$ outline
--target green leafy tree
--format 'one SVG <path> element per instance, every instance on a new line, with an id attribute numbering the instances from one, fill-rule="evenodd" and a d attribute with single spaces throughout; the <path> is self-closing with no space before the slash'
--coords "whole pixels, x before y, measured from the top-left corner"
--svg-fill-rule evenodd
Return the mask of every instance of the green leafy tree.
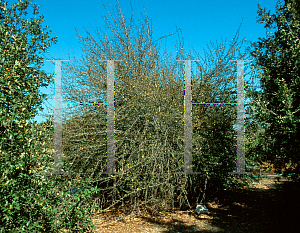
<path id="1" fill-rule="evenodd" d="M 249 110 L 256 121 L 256 125 L 262 127 L 264 132 L 261 131 L 259 136 L 255 139 L 260 143 L 261 158 L 270 161 L 275 164 L 278 173 L 289 164 L 292 166 L 285 173 L 294 173 L 295 178 L 299 177 L 300 147 L 299 148 L 300 138 L 300 109 L 299 105 L 300 97 L 300 70 L 299 66 L 300 60 L 300 9 L 299 2 L 295 0 L 287 0 L 283 3 L 277 2 L 276 9 L 276 14 L 271 14 L 259 6 L 258 15 L 258 23 L 265 23 L 265 28 L 270 29 L 267 38 L 260 38 L 258 42 L 252 43 L 251 54 L 255 60 L 254 67 L 261 79 L 262 91 L 249 91 L 254 100 Z"/>
<path id="2" fill-rule="evenodd" d="M 59 178 L 48 178 L 45 174 L 46 170 L 50 171 L 53 155 L 45 146 L 45 142 L 50 138 L 52 132 L 53 120 L 49 118 L 44 124 L 38 124 L 31 122 L 38 110 L 42 110 L 41 105 L 45 96 L 39 92 L 39 87 L 46 86 L 53 81 L 53 77 L 40 70 L 43 63 L 42 53 L 46 52 L 50 45 L 56 42 L 56 38 L 50 38 L 50 33 L 41 27 L 43 16 L 38 17 L 38 8 L 33 4 L 33 18 L 26 17 L 28 8 L 31 2 L 24 0 L 14 4 L 9 7 L 7 2 L 0 1 L 0 136 L 0 228 L 0 232 L 58 232 L 64 229 L 73 230 L 77 232 L 90 230 L 92 226 L 88 213 L 82 207 L 85 197 L 89 196 L 92 191 L 87 191 L 69 199 L 64 195 L 71 182 L 63 186 Z"/>

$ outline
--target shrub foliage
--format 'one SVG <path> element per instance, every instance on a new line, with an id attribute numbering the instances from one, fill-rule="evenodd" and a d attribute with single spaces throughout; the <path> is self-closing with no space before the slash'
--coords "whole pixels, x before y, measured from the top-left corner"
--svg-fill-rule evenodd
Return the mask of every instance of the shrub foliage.
<path id="1" fill-rule="evenodd" d="M 265 24 L 265 28 L 269 31 L 266 38 L 261 38 L 258 42 L 252 43 L 250 48 L 251 54 L 255 62 L 253 68 L 256 69 L 262 85 L 261 91 L 253 90 L 249 94 L 253 100 L 249 112 L 256 123 L 251 123 L 252 127 L 260 127 L 263 129 L 255 139 L 255 148 L 252 144 L 252 150 L 258 150 L 261 159 L 268 160 L 275 165 L 277 173 L 281 173 L 283 169 L 290 165 L 289 169 L 286 169 L 284 175 L 292 174 L 294 181 L 300 178 L 300 169 L 299 164 L 300 160 L 299 141 L 299 119 L 300 114 L 299 101 L 299 56 L 300 52 L 299 41 L 300 30 L 299 28 L 300 12 L 298 0 L 286 0 L 282 3 L 278 0 L 276 14 L 271 14 L 267 12 L 259 7 L 258 14 L 258 22 Z"/>
<path id="2" fill-rule="evenodd" d="M 64 101 L 79 104 L 68 106 L 65 111 L 63 127 L 63 148 L 65 156 L 65 168 L 86 176 L 91 176 L 97 186 L 103 188 L 101 194 L 95 197 L 104 211 L 125 200 L 131 200 L 132 207 L 161 206 L 164 202 L 168 208 L 176 202 L 181 206 L 191 206 L 190 203 L 202 200 L 208 176 L 207 187 L 214 192 L 225 187 L 233 187 L 240 182 L 227 172 L 235 171 L 236 149 L 236 132 L 233 126 L 236 121 L 237 112 L 235 105 L 217 106 L 193 105 L 193 171 L 203 173 L 199 175 L 183 175 L 174 173 L 184 171 L 184 85 L 183 81 L 184 75 L 182 64 L 174 60 L 201 60 L 196 64 L 198 73 L 192 72 L 192 83 L 193 103 L 236 102 L 236 91 L 233 87 L 236 80 L 236 63 L 232 59 L 245 60 L 247 55 L 240 53 L 242 44 L 238 42 L 238 33 L 228 48 L 226 40 L 221 44 L 211 44 L 202 57 L 198 54 L 194 57 L 184 51 L 182 41 L 176 46 L 177 54 L 175 59 L 165 51 L 165 57 L 160 55 L 161 48 L 158 42 L 168 36 L 162 36 L 157 41 L 153 39 L 151 27 L 147 16 L 143 18 L 144 24 L 134 25 L 133 16 L 129 19 L 125 18 L 119 6 L 117 19 L 110 14 L 114 24 L 105 19 L 107 31 L 103 33 L 99 28 L 95 30 L 98 40 L 87 30 L 84 36 L 78 35 L 85 54 L 80 62 L 74 57 L 74 64 L 67 63 L 63 68 L 64 79 L 62 87 Z M 115 131 L 116 151 L 115 158 L 116 172 L 124 172 L 124 175 L 117 174 L 107 175 L 101 173 L 106 171 L 107 161 L 106 130 L 106 108 L 105 101 L 107 82 L 107 64 L 102 60 L 123 60 L 115 63 Z M 97 102 L 93 105 L 78 105 L 87 102 Z"/>
<path id="3" fill-rule="evenodd" d="M 45 146 L 45 142 L 49 141 L 53 125 L 53 121 L 49 119 L 44 124 L 37 124 L 31 121 L 36 114 L 38 109 L 42 109 L 41 104 L 45 96 L 39 92 L 38 88 L 53 82 L 52 76 L 40 70 L 43 62 L 42 52 L 46 52 L 50 45 L 56 42 L 56 38 L 50 38 L 50 33 L 41 27 L 43 16 L 38 17 L 38 9 L 34 4 L 32 8 L 34 17 L 30 18 L 26 17 L 28 13 L 27 10 L 31 3 L 26 0 L 8 6 L 7 2 L 0 2 L 0 93 L 0 174 L 0 222 L 1 232 L 59 232 L 65 229 L 82 232 L 92 229 L 90 215 L 92 208 L 83 208 L 84 199 L 96 191 L 92 189 L 86 190 L 86 194 L 80 193 L 71 199 L 65 196 L 69 187 L 75 182 L 64 183 L 60 177 L 48 177 L 45 172 L 51 172 L 51 166 L 54 154 Z"/>

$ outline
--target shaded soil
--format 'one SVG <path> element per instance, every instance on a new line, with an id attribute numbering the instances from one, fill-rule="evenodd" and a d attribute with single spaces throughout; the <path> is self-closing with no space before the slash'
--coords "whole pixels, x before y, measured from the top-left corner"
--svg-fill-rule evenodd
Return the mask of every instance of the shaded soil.
<path id="1" fill-rule="evenodd" d="M 238 233 L 245 232 L 249 233 L 280 232 L 300 232 L 300 184 L 295 183 L 286 179 L 276 182 L 276 178 L 263 178 L 257 183 L 253 184 L 249 187 L 232 190 L 224 190 L 218 194 L 218 201 L 207 201 L 205 204 L 209 210 L 208 214 L 197 215 L 194 212 L 197 203 L 192 204 L 193 209 L 186 211 L 180 211 L 176 208 L 171 211 L 166 213 L 153 210 L 138 216 L 125 212 L 120 208 L 118 212 L 112 212 L 99 214 L 93 217 L 93 221 L 99 228 L 94 232 L 150 232 L 173 233 L 181 232 L 185 233 L 192 232 L 206 233 L 213 232 L 219 232 Z"/>

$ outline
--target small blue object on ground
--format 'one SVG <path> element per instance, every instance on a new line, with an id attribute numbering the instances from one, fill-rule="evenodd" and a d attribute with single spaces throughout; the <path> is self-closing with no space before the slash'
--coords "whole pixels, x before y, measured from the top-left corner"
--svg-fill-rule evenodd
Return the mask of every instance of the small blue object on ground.
<path id="1" fill-rule="evenodd" d="M 69 189 L 68 193 L 72 195 L 73 196 L 77 194 L 78 194 L 78 193 L 81 189 L 82 191 L 85 190 L 81 187 L 71 187 L 73 188 Z"/>

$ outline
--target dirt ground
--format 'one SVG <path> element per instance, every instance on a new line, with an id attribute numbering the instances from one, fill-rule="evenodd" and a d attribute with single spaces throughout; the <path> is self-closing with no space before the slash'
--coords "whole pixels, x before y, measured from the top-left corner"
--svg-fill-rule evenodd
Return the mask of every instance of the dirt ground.
<path id="1" fill-rule="evenodd" d="M 259 182 L 252 185 L 248 188 L 243 188 L 235 190 L 224 190 L 220 195 L 219 201 L 207 201 L 205 204 L 210 213 L 198 215 L 194 213 L 196 204 L 193 204 L 193 210 L 181 211 L 173 208 L 172 212 L 165 213 L 157 211 L 153 211 L 150 213 L 145 213 L 139 216 L 130 215 L 130 213 L 112 212 L 97 215 L 93 217 L 94 224 L 99 228 L 94 232 L 101 232 L 105 233 L 116 232 L 136 233 L 140 232 L 181 233 L 196 232 L 200 233 L 219 232 L 226 232 L 239 233 L 244 232 L 248 233 L 281 232 L 300 232 L 300 185 L 286 179 L 282 179 L 278 183 L 275 178 L 262 178 Z"/>

